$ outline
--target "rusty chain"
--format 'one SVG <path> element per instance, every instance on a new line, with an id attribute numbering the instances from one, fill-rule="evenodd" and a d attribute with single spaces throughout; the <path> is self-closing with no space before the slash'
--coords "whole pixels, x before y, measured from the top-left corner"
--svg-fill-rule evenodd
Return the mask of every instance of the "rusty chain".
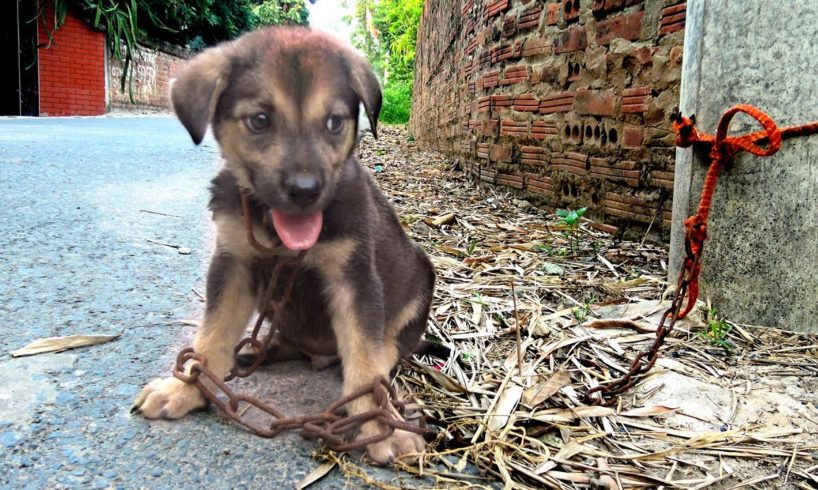
<path id="1" fill-rule="evenodd" d="M 406 407 L 389 381 L 381 377 L 375 378 L 372 383 L 332 403 L 324 412 L 302 416 L 286 416 L 279 410 L 255 397 L 237 393 L 226 383 L 235 378 L 249 377 L 260 366 L 275 335 L 272 320 L 286 305 L 289 301 L 305 252 L 294 255 L 287 253 L 287 249 L 279 246 L 269 248 L 258 242 L 254 236 L 248 199 L 245 193 L 241 192 L 242 211 L 247 239 L 254 249 L 275 261 L 270 280 L 262 304 L 267 306 L 261 311 L 250 335 L 239 342 L 234 351 L 236 356 L 245 348 L 251 349 L 255 355 L 252 364 L 244 369 L 235 364 L 227 378 L 221 379 L 207 367 L 207 359 L 203 355 L 195 353 L 192 348 L 186 348 L 178 354 L 172 375 L 186 383 L 196 386 L 205 398 L 219 408 L 233 421 L 256 435 L 271 438 L 285 431 L 300 429 L 302 436 L 308 439 L 322 439 L 329 448 L 338 451 L 362 449 L 368 445 L 387 439 L 396 429 L 421 434 L 428 432 L 421 417 L 421 425 L 404 420 Z M 345 437 L 369 421 L 377 421 L 386 428 L 380 433 L 348 442 Z M 367 396 L 374 396 L 377 408 L 354 415 L 347 414 L 344 408 L 348 403 Z M 253 423 L 244 415 L 249 408 L 255 408 L 269 416 L 269 424 Z M 270 327 L 263 339 L 259 340 L 264 320 L 269 320 Z M 209 380 L 213 387 L 207 385 L 202 376 Z M 227 397 L 226 401 L 220 397 L 219 393 Z"/>
<path id="2" fill-rule="evenodd" d="M 818 134 L 818 122 L 779 128 L 768 115 L 754 106 L 739 104 L 725 111 L 719 121 L 715 135 L 699 132 L 695 126 L 695 117 L 686 118 L 676 111 L 672 116 L 676 145 L 683 148 L 695 145 L 710 145 L 710 163 L 703 185 L 697 213 L 684 220 L 686 253 L 671 306 L 664 312 L 657 328 L 655 341 L 648 350 L 638 353 L 627 372 L 620 378 L 606 384 L 591 388 L 586 394 L 586 402 L 595 405 L 611 406 L 616 403 L 616 397 L 632 387 L 637 376 L 647 373 L 657 361 L 660 349 L 666 337 L 673 329 L 677 320 L 685 317 L 694 308 L 698 295 L 698 281 L 701 269 L 700 261 L 707 236 L 707 220 L 719 174 L 725 163 L 740 151 L 745 151 L 758 156 L 770 156 L 779 150 L 783 139 L 793 137 Z M 728 134 L 730 122 L 738 113 L 744 113 L 757 121 L 764 129 L 747 134 L 733 136 Z M 688 301 L 686 308 L 681 310 L 686 297 Z"/>
<path id="3" fill-rule="evenodd" d="M 678 279 L 674 297 L 670 307 L 665 310 L 662 315 L 656 331 L 656 338 L 649 349 L 638 353 L 634 359 L 628 371 L 621 377 L 607 384 L 594 387 L 588 390 L 586 394 L 586 401 L 592 405 L 611 406 L 616 404 L 618 396 L 634 386 L 637 376 L 645 374 L 651 369 L 658 359 L 660 350 L 666 337 L 673 329 L 677 321 L 685 316 L 682 311 L 682 307 L 689 290 L 692 281 L 697 278 L 700 267 L 701 250 L 696 253 L 691 250 L 689 233 L 686 237 L 686 249 L 687 255 L 683 262 L 683 266 Z"/>

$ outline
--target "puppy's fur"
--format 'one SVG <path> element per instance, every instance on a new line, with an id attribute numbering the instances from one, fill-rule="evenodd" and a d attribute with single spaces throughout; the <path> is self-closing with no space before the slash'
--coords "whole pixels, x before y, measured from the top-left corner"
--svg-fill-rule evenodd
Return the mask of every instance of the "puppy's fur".
<path id="1" fill-rule="evenodd" d="M 211 124 L 226 166 L 213 181 L 210 207 L 218 230 L 217 245 L 208 273 L 206 315 L 193 343 L 195 351 L 208 357 L 208 367 L 219 376 L 226 376 L 235 362 L 233 352 L 259 302 L 270 276 L 266 261 L 248 243 L 243 228 L 239 188 L 250 196 L 255 235 L 263 245 L 272 246 L 277 233 L 267 224 L 275 212 L 297 217 L 321 213 L 323 223 L 316 243 L 310 245 L 285 313 L 274 320 L 277 333 L 275 359 L 309 356 L 319 366 L 341 357 L 345 395 L 371 383 L 375 376 L 388 376 L 400 358 L 415 350 L 425 329 L 434 283 L 434 269 L 425 254 L 406 237 L 392 208 L 354 155 L 359 107 L 362 102 L 374 133 L 381 104 L 380 87 L 370 67 L 357 53 L 328 36 L 304 29 L 268 28 L 203 52 L 188 64 L 172 87 L 171 96 L 175 112 L 197 145 Z M 141 392 L 134 406 L 147 418 L 177 418 L 206 404 L 196 388 L 173 378 L 153 380 Z M 366 447 L 371 459 L 384 464 L 403 454 L 423 451 L 422 437 L 398 430 L 389 439 Z M 352 415 L 374 408 L 374 401 L 367 396 L 346 407 Z M 368 437 L 383 430 L 378 422 L 367 422 L 357 437 Z"/>

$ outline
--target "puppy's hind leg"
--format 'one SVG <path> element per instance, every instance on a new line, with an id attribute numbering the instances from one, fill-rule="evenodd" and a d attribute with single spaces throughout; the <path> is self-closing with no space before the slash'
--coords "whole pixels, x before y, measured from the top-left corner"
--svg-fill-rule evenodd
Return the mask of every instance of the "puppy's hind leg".
<path id="1" fill-rule="evenodd" d="M 251 276 L 245 265 L 231 255 L 217 252 L 212 259 L 208 273 L 206 315 L 203 323 L 197 332 L 194 342 L 194 351 L 207 359 L 207 366 L 218 378 L 224 378 L 232 369 L 234 361 L 234 350 L 255 307 L 256 299 Z M 190 411 L 206 406 L 206 401 L 197 388 L 173 377 L 162 379 L 157 379 L 145 386 L 135 401 L 133 410 L 148 418 L 180 418 Z"/>

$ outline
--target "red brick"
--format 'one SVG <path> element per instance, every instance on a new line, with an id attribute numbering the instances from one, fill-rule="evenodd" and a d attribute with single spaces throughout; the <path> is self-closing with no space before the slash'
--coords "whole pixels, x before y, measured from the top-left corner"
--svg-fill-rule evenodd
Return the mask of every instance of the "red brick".
<path id="1" fill-rule="evenodd" d="M 674 170 L 666 171 L 655 170 L 650 173 L 650 184 L 657 187 L 661 187 L 669 189 L 673 189 L 674 185 Z"/>
<path id="2" fill-rule="evenodd" d="M 512 151 L 512 147 L 509 145 L 501 145 L 495 144 L 490 147 L 489 159 L 494 162 L 507 163 L 511 161 Z"/>
<path id="3" fill-rule="evenodd" d="M 550 54 L 552 51 L 552 43 L 550 38 L 534 37 L 525 40 L 522 46 L 522 57 L 531 57 L 546 54 Z"/>
<path id="4" fill-rule="evenodd" d="M 492 168 L 485 167 L 481 165 L 479 172 L 480 172 L 480 179 L 485 182 L 490 183 L 495 183 L 497 173 L 496 169 Z"/>
<path id="5" fill-rule="evenodd" d="M 491 96 L 485 96 L 477 99 L 477 107 L 476 112 L 480 113 L 481 112 L 486 112 L 490 111 L 491 107 Z"/>
<path id="6" fill-rule="evenodd" d="M 481 85 L 483 89 L 489 89 L 498 86 L 499 70 L 488 73 L 485 76 L 481 78 Z"/>
<path id="7" fill-rule="evenodd" d="M 585 29 L 577 26 L 565 30 L 555 36 L 553 44 L 554 46 L 554 52 L 557 54 L 576 51 L 585 49 L 587 45 L 587 37 Z"/>
<path id="8" fill-rule="evenodd" d="M 651 91 L 650 87 L 641 87 L 626 89 L 622 92 L 622 113 L 642 113 L 647 111 L 647 98 Z"/>
<path id="9" fill-rule="evenodd" d="M 533 146 L 523 146 L 521 149 L 520 163 L 528 165 L 546 167 L 548 162 L 547 160 L 548 154 L 544 148 Z"/>
<path id="10" fill-rule="evenodd" d="M 491 17 L 499 14 L 508 9 L 509 5 L 509 0 L 498 0 L 487 5 L 485 12 L 487 17 Z"/>
<path id="11" fill-rule="evenodd" d="M 558 24 L 560 8 L 560 4 L 552 3 L 547 5 L 546 24 L 550 26 Z"/>
<path id="12" fill-rule="evenodd" d="M 528 112 L 537 112 L 539 109 L 539 101 L 531 92 L 526 94 L 522 94 L 514 97 L 513 104 L 513 108 L 515 111 Z"/>
<path id="13" fill-rule="evenodd" d="M 503 74 L 503 80 L 499 83 L 504 86 L 519 83 L 526 80 L 528 77 L 528 67 L 524 65 L 520 66 L 514 66 L 506 68 Z"/>
<path id="14" fill-rule="evenodd" d="M 502 119 L 500 126 L 500 136 L 510 136 L 524 138 L 528 136 L 528 122 L 516 121 L 509 119 Z"/>
<path id="15" fill-rule="evenodd" d="M 576 112 L 583 115 L 612 116 L 616 114 L 616 97 L 613 90 L 577 90 L 575 101 Z"/>
<path id="16" fill-rule="evenodd" d="M 620 161 L 610 162 L 604 158 L 590 158 L 590 170 L 589 175 L 594 178 L 616 182 L 620 182 L 632 187 L 638 187 L 640 172 L 636 163 L 631 161 Z"/>
<path id="17" fill-rule="evenodd" d="M 580 153 L 570 152 L 552 156 L 551 165 L 551 170 L 557 172 L 565 172 L 583 176 L 586 174 L 586 168 L 588 161 L 588 156 Z"/>
<path id="18" fill-rule="evenodd" d="M 105 39 L 103 33 L 91 29 L 69 12 L 63 27 L 54 33 L 54 42 L 47 48 L 38 49 L 40 82 L 40 110 L 43 115 L 82 115 L 101 114 L 105 111 L 104 60 Z M 46 44 L 47 36 L 42 25 L 38 25 L 38 40 Z M 48 3 L 44 18 L 51 18 L 53 14 L 52 5 Z"/>
<path id="19" fill-rule="evenodd" d="M 563 18 L 566 21 L 570 21 L 578 19 L 580 14 L 580 0 L 564 0 L 562 4 Z"/>
<path id="20" fill-rule="evenodd" d="M 622 138 L 622 147 L 626 149 L 636 149 L 641 148 L 644 135 L 644 128 L 640 126 L 629 125 L 625 125 L 622 130 L 623 133 Z"/>
<path id="21" fill-rule="evenodd" d="M 642 2 L 645 0 L 604 0 L 604 11 L 608 12 L 625 7 L 637 4 Z"/>
<path id="22" fill-rule="evenodd" d="M 541 176 L 531 173 L 527 173 L 525 181 L 525 188 L 528 192 L 546 197 L 554 198 L 554 193 L 552 178 L 545 176 Z"/>
<path id="23" fill-rule="evenodd" d="M 529 135 L 529 138 L 541 140 L 556 137 L 558 133 L 555 122 L 551 121 L 539 120 L 533 122 L 531 128 Z"/>
<path id="24" fill-rule="evenodd" d="M 618 16 L 608 20 L 600 21 L 596 23 L 596 43 L 599 45 L 606 45 L 617 38 L 621 38 L 629 40 L 635 40 L 640 37 L 644 15 L 644 11 L 640 10 L 632 14 Z"/>
<path id="25" fill-rule="evenodd" d="M 511 96 L 505 95 L 491 95 L 491 112 L 500 112 L 508 109 L 512 106 L 513 100 Z"/>
<path id="26" fill-rule="evenodd" d="M 590 227 L 598 231 L 601 231 L 609 234 L 614 235 L 618 232 L 619 228 L 615 226 L 593 221 L 592 220 L 589 224 Z"/>
<path id="27" fill-rule="evenodd" d="M 478 143 L 476 146 L 476 154 L 477 158 L 488 159 L 489 155 L 489 144 L 487 143 Z"/>
<path id="28" fill-rule="evenodd" d="M 466 48 L 465 53 L 467 56 L 472 54 L 476 49 L 478 45 L 478 41 L 476 37 L 473 37 L 468 43 Z"/>
<path id="29" fill-rule="evenodd" d="M 512 37 L 516 33 L 517 29 L 517 23 L 515 15 L 510 15 L 505 18 L 503 25 L 502 32 L 503 36 L 508 37 Z"/>
<path id="30" fill-rule="evenodd" d="M 608 191 L 602 201 L 603 210 L 606 214 L 629 220 L 649 223 L 653 221 L 657 214 L 657 204 L 642 197 L 622 195 Z"/>
<path id="31" fill-rule="evenodd" d="M 516 174 L 510 174 L 498 173 L 496 181 L 497 184 L 517 189 L 523 189 L 524 185 L 523 180 L 523 176 Z"/>
<path id="32" fill-rule="evenodd" d="M 536 3 L 534 7 L 527 10 L 521 13 L 519 18 L 518 29 L 522 31 L 538 27 L 539 25 L 543 9 L 542 4 Z"/>
<path id="33" fill-rule="evenodd" d="M 540 103 L 539 114 L 549 114 L 561 112 L 569 112 L 573 107 L 575 96 L 575 92 L 563 92 L 548 96 L 541 100 Z"/>
<path id="34" fill-rule="evenodd" d="M 686 17 L 686 2 L 684 2 L 673 6 L 667 7 L 662 10 L 659 25 L 659 34 L 669 34 L 684 29 Z"/>
<path id="35" fill-rule="evenodd" d="M 496 119 L 486 120 L 480 121 L 478 126 L 475 127 L 475 132 L 484 136 L 491 137 L 497 137 L 499 133 L 500 120 Z"/>

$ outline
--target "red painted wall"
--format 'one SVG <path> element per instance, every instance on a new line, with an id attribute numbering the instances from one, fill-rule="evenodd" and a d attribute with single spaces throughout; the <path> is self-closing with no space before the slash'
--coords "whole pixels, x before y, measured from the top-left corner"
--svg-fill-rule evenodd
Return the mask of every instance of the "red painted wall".
<path id="1" fill-rule="evenodd" d="M 95 30 L 69 12 L 64 25 L 54 33 L 50 47 L 45 47 L 48 43 L 48 34 L 41 22 L 38 31 L 38 44 L 43 45 L 39 50 L 40 116 L 96 115 L 105 114 L 105 38 L 103 33 Z M 53 22 L 53 12 L 50 1 L 45 17 L 49 22 Z"/>

